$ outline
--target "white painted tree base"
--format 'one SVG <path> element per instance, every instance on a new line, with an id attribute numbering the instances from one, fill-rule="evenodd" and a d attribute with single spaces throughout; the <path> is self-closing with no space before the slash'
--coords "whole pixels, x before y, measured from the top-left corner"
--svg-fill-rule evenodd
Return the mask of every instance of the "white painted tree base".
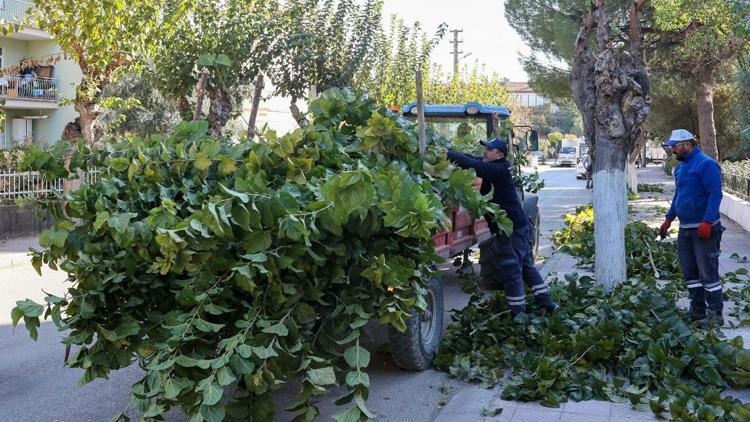
<path id="1" fill-rule="evenodd" d="M 608 291 L 627 279 L 624 241 L 624 232 L 627 221 L 627 201 L 626 176 L 625 171 L 617 169 L 598 170 L 593 175 L 594 222 L 595 228 L 595 274 L 597 282 L 604 285 Z"/>
<path id="2" fill-rule="evenodd" d="M 634 193 L 638 193 L 638 187 L 637 189 L 638 183 L 637 168 L 634 162 L 628 162 L 627 165 L 628 184 L 628 188 Z"/>

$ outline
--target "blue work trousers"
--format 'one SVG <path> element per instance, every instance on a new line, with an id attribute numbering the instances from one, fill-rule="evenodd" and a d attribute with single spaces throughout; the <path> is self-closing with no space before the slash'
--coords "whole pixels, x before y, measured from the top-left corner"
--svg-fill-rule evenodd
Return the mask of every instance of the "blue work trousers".
<path id="1" fill-rule="evenodd" d="M 718 258 L 720 254 L 720 245 L 722 232 L 726 229 L 719 223 L 713 226 L 710 239 L 704 240 L 697 238 L 697 228 L 683 228 L 679 229 L 677 244 L 679 262 L 686 284 L 690 301 L 690 311 L 694 316 L 705 315 L 707 310 L 716 315 L 722 315 L 723 307 L 722 285 L 720 280 Z"/>
<path id="2" fill-rule="evenodd" d="M 482 282 L 483 286 L 490 289 L 503 289 L 511 311 L 514 315 L 525 312 L 526 306 L 524 290 L 524 283 L 529 287 L 537 304 L 541 307 L 551 311 L 555 306 L 551 298 L 548 288 L 534 264 L 531 248 L 532 225 L 527 225 L 514 231 L 510 237 L 497 235 L 480 244 L 480 258 Z"/>

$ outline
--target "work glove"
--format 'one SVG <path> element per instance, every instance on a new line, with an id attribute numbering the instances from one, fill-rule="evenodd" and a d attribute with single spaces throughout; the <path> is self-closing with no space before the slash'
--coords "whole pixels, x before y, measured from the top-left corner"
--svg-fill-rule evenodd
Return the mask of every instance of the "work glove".
<path id="1" fill-rule="evenodd" d="M 697 237 L 702 240 L 708 240 L 711 236 L 712 227 L 711 223 L 706 222 L 702 222 L 699 226 L 697 230 Z"/>
<path id="2" fill-rule="evenodd" d="M 666 218 L 660 227 L 659 232 L 661 239 L 663 239 L 668 236 L 668 231 L 671 225 L 672 221 L 671 219 L 667 218 Z"/>

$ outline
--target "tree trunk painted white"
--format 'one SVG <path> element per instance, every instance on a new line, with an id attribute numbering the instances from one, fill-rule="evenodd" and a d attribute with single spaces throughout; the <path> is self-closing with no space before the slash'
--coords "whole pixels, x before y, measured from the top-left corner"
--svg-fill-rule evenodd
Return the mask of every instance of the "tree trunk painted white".
<path id="1" fill-rule="evenodd" d="M 627 166 L 627 186 L 633 193 L 638 193 L 638 189 L 637 186 L 638 184 L 637 167 L 634 161 L 628 161 Z"/>
<path id="2" fill-rule="evenodd" d="M 593 174 L 594 187 L 593 192 L 595 236 L 595 278 L 610 292 L 618 283 L 626 280 L 626 259 L 623 239 L 625 227 L 627 220 L 627 196 L 625 171 L 618 169 L 599 170 Z"/>
<path id="3" fill-rule="evenodd" d="M 604 0 L 594 0 L 592 10 L 583 21 L 575 45 L 574 57 L 571 70 L 571 86 L 576 104 L 582 113 L 587 140 L 593 144 L 594 161 L 593 172 L 594 194 L 595 278 L 608 291 L 627 279 L 624 234 L 627 217 L 627 183 L 626 166 L 629 162 L 629 156 L 649 111 L 650 95 L 650 84 L 647 72 L 641 58 L 641 35 L 639 12 L 645 5 L 645 0 L 632 1 L 629 13 L 630 37 L 629 54 L 625 56 L 610 38 L 610 20 Z M 590 49 L 595 36 L 597 50 L 595 55 Z"/>

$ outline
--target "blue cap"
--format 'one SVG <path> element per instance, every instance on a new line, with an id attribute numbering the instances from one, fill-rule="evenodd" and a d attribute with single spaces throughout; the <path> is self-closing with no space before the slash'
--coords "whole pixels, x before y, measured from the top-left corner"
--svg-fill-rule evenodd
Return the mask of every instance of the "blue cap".
<path id="1" fill-rule="evenodd" d="M 662 146 L 667 147 L 671 147 L 680 143 L 690 141 L 694 139 L 694 135 L 688 131 L 684 129 L 677 129 L 672 131 L 670 137 L 667 141 L 662 144 Z"/>
<path id="2" fill-rule="evenodd" d="M 507 143 L 502 140 L 497 138 L 490 140 L 480 140 L 480 144 L 488 148 L 495 149 L 500 151 L 507 155 L 508 153 L 508 148 Z"/>

